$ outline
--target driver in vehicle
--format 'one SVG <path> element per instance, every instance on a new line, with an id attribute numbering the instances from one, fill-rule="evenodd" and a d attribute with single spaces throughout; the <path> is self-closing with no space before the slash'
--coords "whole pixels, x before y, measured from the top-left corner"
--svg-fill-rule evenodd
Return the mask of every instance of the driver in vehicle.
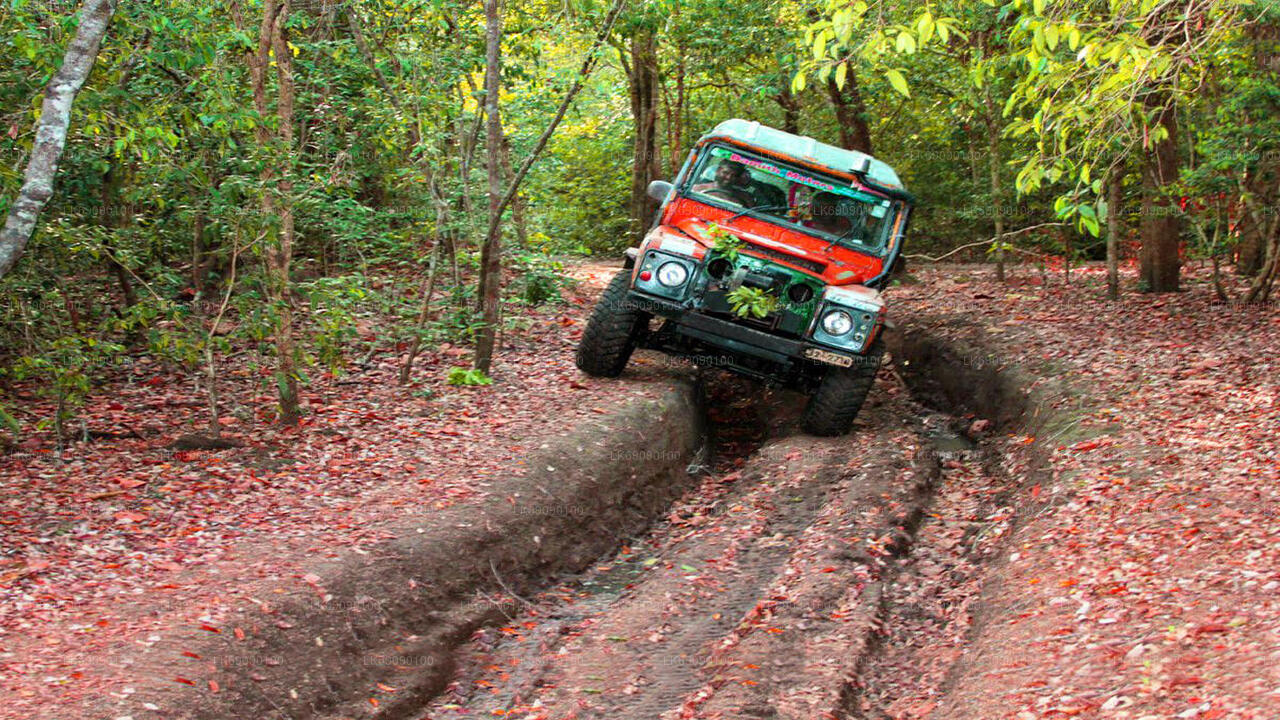
<path id="1" fill-rule="evenodd" d="M 744 188 L 740 184 L 743 175 L 750 177 L 745 166 L 730 160 L 721 160 L 716 169 L 715 182 L 703 183 L 692 187 L 695 191 L 734 202 L 744 207 L 750 207 L 756 204 L 755 197 L 748 188 Z"/>

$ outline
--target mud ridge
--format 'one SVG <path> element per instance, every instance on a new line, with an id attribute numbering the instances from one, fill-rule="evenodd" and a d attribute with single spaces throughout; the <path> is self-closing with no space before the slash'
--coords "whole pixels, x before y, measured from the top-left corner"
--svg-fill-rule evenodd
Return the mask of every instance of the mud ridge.
<path id="1" fill-rule="evenodd" d="M 871 720 L 927 716 L 943 704 L 967 672 L 970 652 L 989 625 L 1002 617 L 1000 566 L 1019 527 L 1036 514 L 1051 510 L 1051 501 L 1037 497 L 1038 484 L 1049 481 L 1046 460 L 1054 442 L 1073 430 L 1072 389 L 1062 380 L 1035 376 L 1024 359 L 1010 357 L 988 331 L 961 318 L 918 316 L 887 338 L 897 372 L 916 399 L 945 415 L 936 418 L 974 441 L 972 448 L 942 455 L 943 484 L 925 521 L 912 556 L 905 558 L 899 584 L 886 589 L 881 610 L 882 626 L 856 674 L 850 676 L 839 718 Z M 1018 434 L 1027 440 L 1016 458 L 1003 455 L 984 439 Z M 929 653 L 913 645 L 928 637 Z"/>
<path id="2" fill-rule="evenodd" d="M 487 499 L 435 512 L 390 528 L 391 539 L 346 553 L 338 561 L 314 563 L 302 577 L 280 583 L 297 589 L 256 600 L 256 605 L 196 628 L 184 629 L 132 652 L 139 681 L 131 694 L 104 699 L 84 717 L 191 719 L 402 718 L 442 689 L 454 672 L 453 651 L 479 628 L 515 613 L 525 597 L 557 577 L 579 572 L 628 537 L 644 529 L 696 480 L 688 471 L 705 442 L 701 389 L 695 382 L 679 378 L 651 383 L 643 392 L 630 391 L 626 406 L 548 443 L 488 489 Z"/>

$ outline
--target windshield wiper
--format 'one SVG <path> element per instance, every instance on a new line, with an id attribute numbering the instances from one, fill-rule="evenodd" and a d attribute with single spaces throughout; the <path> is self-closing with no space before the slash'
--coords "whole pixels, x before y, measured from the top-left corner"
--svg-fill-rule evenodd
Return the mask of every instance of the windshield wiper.
<path id="1" fill-rule="evenodd" d="M 724 222 L 728 223 L 748 214 L 752 214 L 757 211 L 765 212 L 789 209 L 790 205 L 772 205 L 768 206 L 757 206 L 749 208 L 745 208 L 741 211 L 726 219 Z"/>
<path id="2" fill-rule="evenodd" d="M 838 244 L 847 239 L 854 240 L 854 242 L 860 245 L 865 244 L 853 239 L 858 229 L 855 227 L 835 238 L 832 241 L 823 251 L 825 253 L 829 251 Z M 844 247 L 843 243 L 841 246 Z"/>

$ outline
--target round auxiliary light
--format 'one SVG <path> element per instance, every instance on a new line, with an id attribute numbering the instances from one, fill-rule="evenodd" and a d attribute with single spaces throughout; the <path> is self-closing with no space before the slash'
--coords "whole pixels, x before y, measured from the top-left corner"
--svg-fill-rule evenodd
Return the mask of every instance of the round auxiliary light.
<path id="1" fill-rule="evenodd" d="M 652 271 L 644 270 L 639 273 L 639 280 L 648 282 L 652 277 Z"/>
<path id="2" fill-rule="evenodd" d="M 840 336 L 846 334 L 852 330 L 854 326 L 852 317 L 846 312 L 842 310 L 833 310 L 824 315 L 821 322 L 822 328 L 828 335 L 835 336 Z"/>
<path id="3" fill-rule="evenodd" d="M 659 267 L 657 274 L 658 281 L 663 285 L 669 287 L 677 287 L 682 285 L 688 280 L 688 269 L 681 263 L 672 261 L 666 263 Z"/>

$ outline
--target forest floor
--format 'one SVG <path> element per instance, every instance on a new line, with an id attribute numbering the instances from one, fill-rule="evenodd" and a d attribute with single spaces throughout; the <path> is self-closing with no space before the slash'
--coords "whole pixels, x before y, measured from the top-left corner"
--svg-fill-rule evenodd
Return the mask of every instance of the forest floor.
<path id="1" fill-rule="evenodd" d="M 118 436 L 69 443 L 59 459 L 51 432 L 35 427 L 35 419 L 52 413 L 29 388 L 23 416 L 31 419 L 20 447 L 0 457 L 0 682 L 6 698 L 0 717 L 41 717 L 94 694 L 129 692 L 130 669 L 101 661 L 105 652 L 129 643 L 153 643 L 176 627 L 196 627 L 287 586 L 312 582 L 300 568 L 305 559 L 337 557 L 388 537 L 383 528 L 399 519 L 482 499 L 494 475 L 520 463 L 526 454 L 588 419 L 596 419 L 635 396 L 654 393 L 640 374 L 626 389 L 583 376 L 572 363 L 583 316 L 617 265 L 571 265 L 577 284 L 563 304 L 518 309 L 520 331 L 508 331 L 489 387 L 454 387 L 445 381 L 449 367 L 469 365 L 470 349 L 446 345 L 418 357 L 413 384 L 403 388 L 395 382 L 402 353 L 386 352 L 340 376 L 319 376 L 301 395 L 307 416 L 296 430 L 273 426 L 274 395 L 242 357 L 223 366 L 224 436 L 244 446 L 225 450 L 176 450 L 170 447 L 181 436 L 204 431 L 207 420 L 202 394 L 181 372 L 141 358 L 94 393 L 81 412 L 85 429 Z"/>
<path id="2" fill-rule="evenodd" d="M 988 517 L 974 516 L 974 499 L 984 488 L 952 478 L 939 494 L 905 571 L 892 590 L 882 653 L 862 677 L 861 707 L 868 718 L 1046 718 L 1091 717 L 1142 720 L 1237 718 L 1257 720 L 1280 718 L 1280 343 L 1280 311 L 1275 307 L 1249 307 L 1215 302 L 1205 271 L 1188 267 L 1186 292 L 1163 295 L 1126 294 L 1117 303 L 1104 300 L 1102 269 L 1095 266 L 1074 273 L 1072 284 L 1020 270 L 1008 285 L 996 284 L 990 267 L 931 267 L 915 274 L 918 282 L 893 290 L 892 310 L 907 321 L 973 321 L 986 337 L 986 355 L 970 360 L 1014 369 L 1034 384 L 1060 383 L 1071 391 L 1059 397 L 1054 410 L 1073 418 L 1068 439 L 1011 435 L 988 442 L 1020 488 Z M 998 520 L 1022 515 L 989 569 L 974 571 L 975 549 L 950 530 L 966 520 Z M 1046 469 L 1024 475 L 1017 447 L 1034 442 L 1049 452 Z M 979 581 L 983 590 L 954 596 L 956 587 Z"/>
<path id="3" fill-rule="evenodd" d="M 1044 719 L 1095 717 L 1135 720 L 1280 717 L 1280 366 L 1280 311 L 1216 304 L 1202 274 L 1189 271 L 1189 292 L 1104 301 L 1098 268 L 1077 269 L 1071 285 L 1019 269 L 1007 286 L 994 283 L 989 268 L 949 266 L 922 270 L 888 294 L 896 321 L 966 319 L 988 340 L 976 363 L 1015 368 L 1033 383 L 1060 380 L 1073 390 L 1052 408 L 1074 419 L 1063 439 L 991 431 L 985 418 L 958 418 L 980 448 L 943 431 L 944 419 L 916 405 L 896 372 L 886 368 L 851 438 L 819 441 L 794 432 L 795 395 L 756 392 L 748 382 L 713 381 L 709 395 L 719 454 L 698 488 L 674 506 L 665 521 L 588 572 L 536 597 L 504 627 L 482 632 L 463 650 L 459 676 L 423 717 L 792 717 Z M 640 357 L 621 382 L 588 380 L 571 363 L 583 316 L 613 266 L 590 264 L 574 270 L 585 281 L 564 306 L 529 311 L 529 330 L 509 334 L 490 388 L 453 388 L 443 381 L 448 367 L 467 364 L 468 350 L 445 347 L 420 359 L 416 386 L 395 386 L 396 354 L 376 355 L 367 369 L 316 381 L 307 391 L 308 420 L 298 430 L 278 430 L 265 421 L 272 399 L 248 369 L 227 368 L 234 411 L 225 431 L 246 446 L 217 452 L 169 450 L 170 442 L 204 422 L 198 395 L 183 376 L 139 361 L 86 406 L 88 429 L 140 435 L 72 444 L 58 460 L 45 434 L 0 460 L 0 683 L 9 699 L 0 717 L 56 717 L 57 703 L 103 692 L 128 692 L 128 668 L 103 667 L 102 652 L 120 641 L 147 643 L 175 624 L 197 625 L 254 599 L 252 588 L 309 581 L 298 569 L 304 556 L 337 556 L 382 539 L 380 527 L 394 518 L 468 502 L 484 494 L 488 476 L 579 420 L 602 413 L 671 369 L 653 357 Z"/>

